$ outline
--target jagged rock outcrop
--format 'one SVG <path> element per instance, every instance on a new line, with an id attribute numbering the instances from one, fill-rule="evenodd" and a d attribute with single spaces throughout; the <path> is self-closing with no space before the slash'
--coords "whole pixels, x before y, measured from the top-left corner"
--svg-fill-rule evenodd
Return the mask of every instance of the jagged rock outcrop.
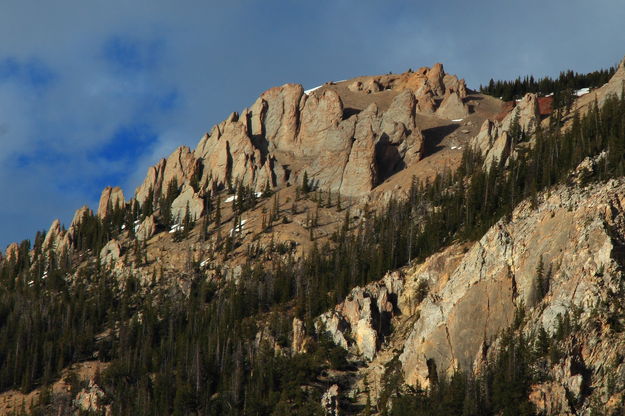
<path id="1" fill-rule="evenodd" d="M 165 159 L 161 159 L 156 165 L 149 167 L 146 177 L 141 185 L 136 189 L 135 198 L 142 206 L 145 203 L 151 193 L 153 197 L 153 202 L 157 202 L 163 183 L 163 177 L 166 161 Z"/>
<path id="2" fill-rule="evenodd" d="M 517 102 L 514 108 L 503 120 L 501 124 L 502 131 L 509 131 L 512 124 L 516 117 L 518 117 L 518 122 L 522 130 L 528 134 L 532 134 L 540 121 L 540 114 L 538 100 L 538 96 L 533 93 L 527 93 L 521 100 Z"/>
<path id="3" fill-rule="evenodd" d="M 359 287 L 354 288 L 342 303 L 333 310 L 321 315 L 315 323 L 317 332 L 327 334 L 336 344 L 369 361 L 374 357 L 389 329 L 390 321 L 397 308 L 397 300 L 403 288 L 403 276 L 396 272 L 386 275 L 382 281 L 370 284 L 363 288 Z"/>
<path id="4" fill-rule="evenodd" d="M 185 184 L 182 191 L 172 203 L 171 208 L 171 214 L 174 220 L 179 223 L 184 219 L 187 214 L 190 216 L 190 220 L 194 221 L 200 218 L 204 209 L 204 200 L 198 196 L 190 185 Z"/>
<path id="5" fill-rule="evenodd" d="M 516 143 L 512 143 L 514 138 L 511 135 L 513 128 L 519 128 L 519 132 L 523 132 L 527 137 L 531 136 L 540 122 L 540 114 L 538 104 L 537 94 L 527 93 L 522 100 L 517 103 L 513 110 L 508 113 L 501 122 L 488 120 L 484 121 L 478 134 L 471 139 L 470 146 L 480 152 L 484 158 L 484 167 L 488 170 L 494 161 L 505 162 L 509 156 L 513 154 Z M 515 122 L 518 123 L 518 127 L 514 127 Z"/>
<path id="6" fill-rule="evenodd" d="M 8 262 L 17 262 L 19 259 L 19 248 L 18 244 L 14 242 L 8 245 L 6 250 L 5 253 L 5 260 Z"/>
<path id="7" fill-rule="evenodd" d="M 137 190 L 135 199 L 143 205 L 151 188 L 156 201 L 171 180 L 175 177 L 180 188 L 194 177 L 200 184 L 200 197 L 204 189 L 228 186 L 238 181 L 259 191 L 268 184 L 273 187 L 299 183 L 305 170 L 315 186 L 351 196 L 362 196 L 389 176 L 420 159 L 423 153 L 423 136 L 416 122 L 416 112 L 432 114 L 436 109 L 438 99 L 444 102 L 439 116 L 461 117 L 467 114 L 467 107 L 461 100 L 467 95 L 464 81 L 444 73 L 442 65 L 435 65 L 432 69 L 424 68 L 420 72 L 394 76 L 371 77 L 353 82 L 348 89 L 360 93 L 373 93 L 389 89 L 398 90 L 387 109 L 380 111 L 374 103 L 360 112 L 345 108 L 341 96 L 333 89 L 325 86 L 306 95 L 301 85 L 289 84 L 273 88 L 263 93 L 252 106 L 242 111 L 241 115 L 234 113 L 203 136 L 194 151 L 182 147 L 150 169 L 144 182 Z"/>
<path id="8" fill-rule="evenodd" d="M 449 94 L 445 97 L 440 105 L 436 111 L 436 114 L 440 117 L 450 119 L 462 119 L 466 117 L 469 113 L 467 105 L 463 102 L 458 93 L 454 91 Z"/>
<path id="9" fill-rule="evenodd" d="M 197 175 L 200 168 L 200 163 L 191 150 L 186 146 L 180 146 L 167 158 L 163 172 L 162 187 L 161 192 L 164 192 L 170 183 L 175 180 L 179 188 L 186 182 L 190 181 L 193 177 Z"/>
<path id="10" fill-rule="evenodd" d="M 93 214 L 92 210 L 88 207 L 88 206 L 84 205 L 76 211 L 74 215 L 68 231 L 70 230 L 72 231 L 76 229 L 82 222 L 84 220 L 85 216 L 92 216 Z"/>
<path id="11" fill-rule="evenodd" d="M 292 337 L 291 350 L 293 354 L 302 354 L 307 352 L 310 338 L 307 336 L 304 325 L 303 321 L 295 317 L 292 322 Z"/>
<path id="12" fill-rule="evenodd" d="M 102 404 L 105 396 L 104 391 L 92 380 L 90 380 L 88 387 L 81 390 L 76 396 L 73 402 L 78 409 L 83 412 L 95 413 L 109 415 L 111 414 L 111 406 Z"/>
<path id="13" fill-rule="evenodd" d="M 376 153 L 375 149 L 377 136 L 374 130 L 374 124 L 378 114 L 378 110 L 375 104 L 371 104 L 368 108 L 361 113 L 355 127 L 354 136 L 352 147 L 341 178 L 340 191 L 343 195 L 362 194 L 372 189 L 376 184 L 378 180 L 378 169 L 376 161 Z"/>
<path id="14" fill-rule="evenodd" d="M 321 399 L 321 406 L 325 416 L 340 416 L 339 407 L 339 392 L 340 390 L 338 385 L 334 384 L 324 393 Z"/>
<path id="15" fill-rule="evenodd" d="M 186 146 L 180 146 L 166 159 L 162 159 L 155 165 L 149 168 L 146 177 L 143 182 L 137 189 L 135 195 L 135 199 L 142 205 L 145 203 L 151 190 L 153 197 L 153 202 L 156 203 L 161 195 L 165 194 L 170 183 L 174 180 L 180 190 L 185 183 L 190 183 L 194 177 L 199 176 L 202 168 L 200 162 L 193 152 Z"/>
<path id="16" fill-rule="evenodd" d="M 436 110 L 436 104 L 433 98 L 431 93 L 428 92 L 417 96 L 417 102 L 416 111 L 423 114 L 433 114 Z"/>
<path id="17" fill-rule="evenodd" d="M 100 218 L 105 218 L 113 209 L 121 207 L 125 204 L 125 200 L 123 192 L 121 188 L 117 187 L 112 187 L 108 186 L 102 191 L 101 196 L 99 202 L 98 209 L 97 213 Z"/>
<path id="18" fill-rule="evenodd" d="M 58 246 L 58 242 L 61 232 L 61 225 L 59 220 L 55 219 L 52 223 L 45 237 L 42 247 L 44 251 L 51 249 L 55 250 Z"/>
<path id="19" fill-rule="evenodd" d="M 136 226 L 136 236 L 139 241 L 145 241 L 151 238 L 155 234 L 156 230 L 156 225 L 154 215 L 148 215 L 142 222 Z"/>
<path id="20" fill-rule="evenodd" d="M 363 92 L 367 94 L 375 93 L 380 91 L 384 88 L 380 84 L 378 79 L 369 77 L 363 81 L 355 81 L 348 86 L 348 90 L 355 92 Z"/>
<path id="21" fill-rule="evenodd" d="M 426 77 L 429 85 L 433 93 L 438 96 L 443 96 L 445 93 L 445 87 L 444 80 L 445 74 L 443 66 L 441 63 L 435 63 L 432 67 L 427 73 Z"/>
<path id="22" fill-rule="evenodd" d="M 105 265 L 114 264 L 120 257 L 122 248 L 120 244 L 117 240 L 113 239 L 108 242 L 100 251 L 100 262 Z"/>
<path id="23" fill-rule="evenodd" d="M 458 369 L 471 370 L 484 345 L 489 345 L 501 330 L 510 326 L 515 308 L 521 305 L 534 306 L 538 301 L 536 290 L 536 270 L 541 260 L 550 270 L 550 288 L 548 301 L 543 309 L 535 310 L 532 321 L 540 323 L 548 333 L 554 333 L 559 317 L 575 308 L 583 310 L 581 319 L 588 317 L 593 306 L 601 294 L 601 287 L 614 287 L 619 277 L 620 246 L 614 239 L 616 234 L 625 235 L 623 225 L 623 208 L 625 201 L 625 182 L 611 181 L 594 189 L 580 190 L 573 193 L 563 187 L 544 199 L 538 209 L 534 210 L 529 203 L 523 203 L 515 211 L 509 223 L 501 221 L 470 249 L 445 282 L 435 282 L 439 286 L 434 295 L 426 298 L 420 308 L 420 318 L 412 329 L 400 358 L 408 385 L 427 385 L 429 372 L 427 361 L 434 362 L 439 372 L 449 374 Z"/>

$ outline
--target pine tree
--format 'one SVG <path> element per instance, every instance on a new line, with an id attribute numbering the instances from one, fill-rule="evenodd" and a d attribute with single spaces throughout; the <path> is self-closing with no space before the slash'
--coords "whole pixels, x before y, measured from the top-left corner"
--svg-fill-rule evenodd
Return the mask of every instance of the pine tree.
<path id="1" fill-rule="evenodd" d="M 305 195 L 309 193 L 311 191 L 311 187 L 310 185 L 308 176 L 307 171 L 304 171 L 302 182 L 301 190 Z"/>
<path id="2" fill-rule="evenodd" d="M 272 194 L 272 192 L 270 184 L 269 179 L 267 179 L 262 193 L 262 196 L 266 198 L 271 196 Z"/>

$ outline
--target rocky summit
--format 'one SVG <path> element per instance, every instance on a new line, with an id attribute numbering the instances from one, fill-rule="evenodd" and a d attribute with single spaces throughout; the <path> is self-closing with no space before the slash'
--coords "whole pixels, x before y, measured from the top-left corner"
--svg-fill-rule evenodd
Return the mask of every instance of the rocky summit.
<path id="1" fill-rule="evenodd" d="M 96 210 L 83 206 L 67 227 L 57 220 L 33 239 L 9 245 L 0 259 L 0 414 L 304 415 L 623 415 L 625 404 L 625 59 L 615 68 L 538 80 L 494 81 L 473 90 L 439 63 L 400 74 L 364 76 L 307 89 L 290 83 L 265 91 L 253 104 L 209 129 L 194 149 L 182 146 L 147 170 L 146 178 L 128 200 L 120 187 L 105 187 Z"/>

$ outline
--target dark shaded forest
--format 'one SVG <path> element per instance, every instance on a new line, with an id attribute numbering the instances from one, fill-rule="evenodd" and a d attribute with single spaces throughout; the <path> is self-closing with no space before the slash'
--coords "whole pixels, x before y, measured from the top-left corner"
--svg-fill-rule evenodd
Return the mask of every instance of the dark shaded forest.
<path id="1" fill-rule="evenodd" d="M 480 85 L 479 92 L 500 98 L 505 101 L 522 98 L 527 93 L 536 93 L 543 96 L 550 94 L 570 94 L 576 90 L 584 88 L 596 88 L 601 86 L 609 81 L 616 71 L 616 67 L 611 67 L 608 69 L 603 69 L 585 74 L 581 74 L 570 70 L 561 72 L 557 78 L 545 77 L 536 79 L 532 76 L 519 77 L 512 81 L 490 80 L 488 84 L 484 86 Z"/>

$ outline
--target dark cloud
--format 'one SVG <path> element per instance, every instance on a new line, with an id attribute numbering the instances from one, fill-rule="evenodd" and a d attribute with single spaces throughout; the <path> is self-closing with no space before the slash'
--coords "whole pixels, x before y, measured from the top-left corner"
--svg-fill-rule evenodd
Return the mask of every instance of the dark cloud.
<path id="1" fill-rule="evenodd" d="M 34 235 L 35 230 L 46 228 L 56 216 L 68 223 L 75 209 L 86 203 L 94 207 L 101 188 L 106 185 L 121 185 L 129 196 L 145 174 L 147 167 L 181 144 L 194 146 L 204 132 L 229 114 L 251 104 L 264 89 L 288 82 L 298 82 L 309 88 L 330 80 L 338 80 L 365 74 L 399 72 L 442 61 L 448 71 L 466 78 L 472 88 L 492 78 L 512 78 L 524 74 L 553 75 L 564 69 L 587 71 L 615 64 L 625 53 L 625 33 L 620 29 L 625 13 L 620 0 L 571 0 L 508 2 L 489 0 L 477 2 L 456 1 L 424 3 L 405 0 L 371 2 L 351 0 L 289 1 L 202 1 L 172 2 L 163 0 L 107 1 L 66 0 L 49 3 L 30 0 L 6 0 L 0 16 L 0 190 L 0 245 Z"/>

